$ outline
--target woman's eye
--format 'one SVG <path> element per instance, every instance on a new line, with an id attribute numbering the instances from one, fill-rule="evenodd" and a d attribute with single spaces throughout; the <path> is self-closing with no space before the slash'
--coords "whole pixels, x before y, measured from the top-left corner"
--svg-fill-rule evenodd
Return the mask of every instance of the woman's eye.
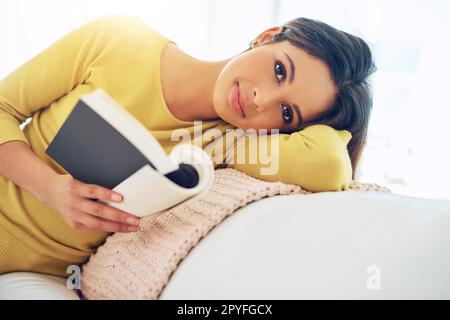
<path id="1" fill-rule="evenodd" d="M 277 78 L 278 83 L 279 83 L 285 79 L 286 75 L 285 69 L 283 63 L 276 61 L 275 66 L 275 74 Z M 282 117 L 284 122 L 290 124 L 293 120 L 293 115 L 292 110 L 289 106 L 283 105 L 282 106 Z M 278 77 L 282 77 L 279 80 Z"/>
<path id="2" fill-rule="evenodd" d="M 282 115 L 284 122 L 288 123 L 288 124 L 292 122 L 293 120 L 292 110 L 289 106 L 283 105 L 282 106 Z"/>
<path id="3" fill-rule="evenodd" d="M 275 75 L 277 79 L 278 83 L 285 79 L 286 74 L 284 66 L 281 62 L 277 61 L 275 64 Z M 277 78 L 281 76 L 283 78 L 279 79 Z"/>

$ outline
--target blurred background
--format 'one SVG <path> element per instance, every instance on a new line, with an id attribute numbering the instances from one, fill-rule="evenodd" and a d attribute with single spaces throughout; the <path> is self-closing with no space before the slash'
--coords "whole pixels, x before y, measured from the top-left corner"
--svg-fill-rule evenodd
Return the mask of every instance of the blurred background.
<path id="1" fill-rule="evenodd" d="M 378 70 L 371 81 L 374 92 L 374 105 L 369 132 L 368 144 L 363 154 L 357 181 L 381 184 L 400 194 L 435 199 L 450 199 L 450 122 L 450 46 L 449 42 L 450 26 L 450 1 L 446 0 L 270 0 L 92 0 L 63 1 L 46 0 L 1 0 L 0 38 L 3 46 L 0 51 L 0 79 L 69 32 L 84 23 L 104 15 L 118 13 L 138 16 L 161 33 L 175 41 L 182 50 L 195 57 L 206 60 L 218 60 L 232 57 L 247 48 L 250 41 L 265 29 L 298 17 L 304 17 L 321 20 L 337 28 L 363 38 L 371 47 Z"/>

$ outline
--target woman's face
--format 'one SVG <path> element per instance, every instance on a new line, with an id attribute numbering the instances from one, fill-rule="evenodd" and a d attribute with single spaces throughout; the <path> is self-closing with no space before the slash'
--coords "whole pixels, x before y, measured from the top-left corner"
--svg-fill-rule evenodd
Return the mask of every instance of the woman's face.
<path id="1" fill-rule="evenodd" d="M 319 114 L 332 106 L 336 92 L 330 71 L 326 64 L 286 41 L 261 46 L 258 45 L 252 49 L 233 58 L 225 66 L 218 77 L 214 90 L 214 108 L 220 118 L 236 127 L 244 129 L 278 129 L 283 132 L 298 130 L 302 121 L 304 123 L 312 120 Z M 239 101 L 243 110 L 243 114 L 232 107 L 231 97 L 235 87 L 238 87 L 240 96 Z M 263 41 L 271 38 L 276 30 L 272 28 L 260 35 L 257 39 Z M 294 109 L 298 107 L 298 112 Z"/>

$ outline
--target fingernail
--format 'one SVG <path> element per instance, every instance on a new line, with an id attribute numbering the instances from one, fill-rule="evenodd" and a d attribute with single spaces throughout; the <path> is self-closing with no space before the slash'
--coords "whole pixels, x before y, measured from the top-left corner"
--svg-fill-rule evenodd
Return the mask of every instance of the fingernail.
<path id="1" fill-rule="evenodd" d="M 136 227 L 139 223 L 139 221 L 137 219 L 133 218 L 127 218 L 126 222 L 131 225 L 136 225 Z"/>
<path id="2" fill-rule="evenodd" d="M 133 232 L 137 232 L 137 228 L 135 227 L 128 227 L 128 231 Z"/>
<path id="3" fill-rule="evenodd" d="M 115 194 L 111 197 L 112 201 L 116 202 L 120 202 L 122 201 L 122 197 L 119 195 Z"/>

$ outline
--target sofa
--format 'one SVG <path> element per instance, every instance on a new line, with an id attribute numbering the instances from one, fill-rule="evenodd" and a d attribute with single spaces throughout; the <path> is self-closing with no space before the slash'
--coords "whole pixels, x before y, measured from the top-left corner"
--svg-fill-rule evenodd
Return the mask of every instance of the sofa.
<path id="1" fill-rule="evenodd" d="M 428 199 L 374 191 L 347 191 L 343 192 L 324 192 L 305 195 L 277 195 L 259 200 L 239 209 L 216 227 L 198 244 L 178 266 L 159 298 L 163 300 L 172 299 L 450 299 L 450 200 Z M 0 299 L 79 299 L 77 292 L 68 289 L 64 278 L 26 272 L 18 272 L 0 275 Z"/>

